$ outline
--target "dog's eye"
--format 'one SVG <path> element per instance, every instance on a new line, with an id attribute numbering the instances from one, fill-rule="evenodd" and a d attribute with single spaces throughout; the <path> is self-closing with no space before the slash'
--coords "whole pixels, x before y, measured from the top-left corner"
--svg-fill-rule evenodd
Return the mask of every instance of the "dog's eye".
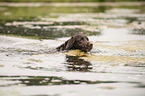
<path id="1" fill-rule="evenodd" d="M 84 40 L 84 38 L 79 39 L 82 40 Z"/>

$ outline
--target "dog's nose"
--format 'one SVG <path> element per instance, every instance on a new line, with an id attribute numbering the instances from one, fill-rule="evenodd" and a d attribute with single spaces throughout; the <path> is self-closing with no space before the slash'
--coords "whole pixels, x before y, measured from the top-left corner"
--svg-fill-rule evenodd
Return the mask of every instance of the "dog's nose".
<path id="1" fill-rule="evenodd" d="M 92 43 L 88 43 L 89 46 L 93 46 L 93 44 Z"/>
<path id="2" fill-rule="evenodd" d="M 90 45 L 91 46 L 93 46 L 92 42 Z"/>

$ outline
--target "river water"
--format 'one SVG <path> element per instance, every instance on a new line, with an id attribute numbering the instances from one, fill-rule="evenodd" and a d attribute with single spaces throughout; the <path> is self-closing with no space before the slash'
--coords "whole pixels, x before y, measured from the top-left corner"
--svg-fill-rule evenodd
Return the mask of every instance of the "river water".
<path id="1" fill-rule="evenodd" d="M 144 96 L 145 94 L 145 23 L 145 2 L 115 3 L 105 2 L 107 3 L 0 3 L 0 96 Z M 90 52 L 86 53 L 77 50 L 73 50 L 66 52 L 58 52 L 54 49 L 75 34 L 82 34 L 87 35 L 89 39 L 93 44 L 93 48 Z"/>

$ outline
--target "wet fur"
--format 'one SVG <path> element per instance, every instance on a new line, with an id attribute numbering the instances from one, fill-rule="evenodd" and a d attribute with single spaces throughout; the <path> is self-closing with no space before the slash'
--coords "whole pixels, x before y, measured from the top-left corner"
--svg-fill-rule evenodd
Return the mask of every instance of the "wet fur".
<path id="1" fill-rule="evenodd" d="M 84 35 L 75 35 L 73 36 L 68 40 L 64 43 L 55 49 L 59 50 L 57 51 L 71 50 L 75 50 L 76 49 L 86 52 L 90 51 L 92 49 L 93 45 L 94 44 L 90 43 L 88 37 Z"/>

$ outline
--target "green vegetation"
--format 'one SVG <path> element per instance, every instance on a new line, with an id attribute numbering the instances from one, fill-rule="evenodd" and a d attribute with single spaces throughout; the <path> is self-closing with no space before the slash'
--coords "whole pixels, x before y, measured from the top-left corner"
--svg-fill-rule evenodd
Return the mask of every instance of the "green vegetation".
<path id="1" fill-rule="evenodd" d="M 137 1 L 145 1 L 143 0 L 0 0 L 0 2 L 48 2 L 52 3 L 59 2 L 123 2 L 130 1 L 128 2 Z"/>
<path id="2" fill-rule="evenodd" d="M 137 11 L 141 13 L 144 11 L 144 6 L 140 5 L 128 6 L 122 5 L 114 6 L 110 5 L 96 6 L 36 6 L 23 6 L 23 7 L 19 5 L 20 6 L 0 6 L 0 24 L 1 28 L 0 30 L 0 34 L 11 35 L 23 36 L 28 37 L 39 39 L 53 39 L 63 37 L 68 37 L 72 36 L 76 34 L 84 34 L 89 36 L 92 35 L 100 35 L 100 31 L 96 31 L 98 28 L 98 24 L 97 23 L 93 23 L 94 21 L 89 22 L 85 17 L 86 16 L 87 18 L 87 15 L 83 15 L 84 13 L 89 15 L 89 13 L 105 13 L 105 12 L 114 8 L 121 8 L 128 9 L 126 8 L 133 9 L 138 9 L 141 11 Z M 120 17 L 127 20 L 128 22 L 126 23 L 131 23 L 139 20 L 135 17 Z M 91 15 L 94 16 L 90 18 L 96 18 L 97 21 L 96 22 L 98 22 L 98 20 L 103 19 L 105 17 L 99 17 Z M 76 13 L 80 16 L 76 17 L 72 20 L 73 16 L 73 14 L 77 14 Z M 67 14 L 71 14 L 72 17 L 67 18 L 65 19 L 65 16 L 67 16 Z M 87 25 L 88 28 L 82 28 L 82 25 Z M 115 19 L 117 18 L 113 18 L 107 17 L 109 18 L 105 18 L 106 19 Z M 79 20 L 80 17 L 81 16 L 82 16 L 83 20 Z M 33 24 L 31 23 L 27 23 L 26 25 L 26 22 L 33 22 Z M 64 19 L 65 20 L 60 21 L 62 20 L 60 18 Z M 83 2 L 83 0 L 79 0 L 82 2 Z M 20 2 L 22 1 L 24 0 L 20 0 Z M 70 0 L 65 0 L 68 1 Z M 14 0 L 10 0 L 12 1 Z M 34 0 L 30 0 L 32 1 Z M 47 25 L 46 23 L 47 21 Z"/>
<path id="3" fill-rule="evenodd" d="M 28 21 L 29 20 L 33 20 L 41 16 L 42 17 L 53 17 L 49 14 L 52 13 L 90 13 L 105 12 L 105 10 L 111 8 L 109 7 L 105 7 L 107 6 L 99 7 L 101 6 L 97 7 L 55 7 L 44 6 L 40 7 L 3 7 L 7 9 L 3 11 L 0 11 L 0 17 L 3 21 L 5 20 L 9 21 L 14 20 L 24 20 Z"/>

